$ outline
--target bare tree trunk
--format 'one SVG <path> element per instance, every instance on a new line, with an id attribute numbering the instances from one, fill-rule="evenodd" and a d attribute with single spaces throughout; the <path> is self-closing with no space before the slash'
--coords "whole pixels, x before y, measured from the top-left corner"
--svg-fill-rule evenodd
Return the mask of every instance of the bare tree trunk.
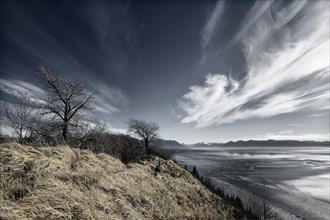
<path id="1" fill-rule="evenodd" d="M 66 123 L 64 123 L 62 131 L 62 135 L 65 142 L 66 144 L 67 142 L 67 138 L 68 128 L 68 124 Z"/>
<path id="2" fill-rule="evenodd" d="M 23 129 L 24 128 L 20 127 L 19 134 L 19 142 L 22 146 L 23 142 Z"/>
<path id="3" fill-rule="evenodd" d="M 151 156 L 150 155 L 149 142 L 149 140 L 147 139 L 143 140 L 145 141 L 146 153 L 147 157 Z"/>

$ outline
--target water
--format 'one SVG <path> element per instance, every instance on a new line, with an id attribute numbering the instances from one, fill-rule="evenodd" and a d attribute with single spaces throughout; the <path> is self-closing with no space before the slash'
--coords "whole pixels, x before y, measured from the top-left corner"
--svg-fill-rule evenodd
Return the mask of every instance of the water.
<path id="1" fill-rule="evenodd" d="M 280 213 L 281 217 L 287 219 L 330 219 L 330 194 L 329 190 L 330 178 L 330 162 L 329 147 L 240 147 L 200 147 L 196 146 L 170 150 L 173 158 L 180 164 L 186 164 L 192 166 L 196 166 L 201 173 L 211 178 L 218 186 L 223 187 L 231 193 L 244 197 L 250 194 L 267 199 Z"/>

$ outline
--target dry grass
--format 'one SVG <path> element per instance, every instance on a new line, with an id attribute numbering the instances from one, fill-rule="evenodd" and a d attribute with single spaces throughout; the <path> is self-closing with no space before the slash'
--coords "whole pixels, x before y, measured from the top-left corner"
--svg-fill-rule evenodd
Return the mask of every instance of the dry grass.
<path id="1" fill-rule="evenodd" d="M 171 161 L 167 161 L 157 158 L 137 164 L 125 165 L 118 160 L 108 155 L 102 154 L 95 154 L 89 151 L 82 151 L 63 146 L 52 148 L 36 148 L 14 144 L 1 144 L 0 149 L 0 219 L 115 219 L 230 219 L 234 219 L 233 208 L 225 204 L 220 200 L 212 195 L 209 191 L 187 172 Z M 160 171 L 155 173 L 154 169 L 161 160 Z"/>

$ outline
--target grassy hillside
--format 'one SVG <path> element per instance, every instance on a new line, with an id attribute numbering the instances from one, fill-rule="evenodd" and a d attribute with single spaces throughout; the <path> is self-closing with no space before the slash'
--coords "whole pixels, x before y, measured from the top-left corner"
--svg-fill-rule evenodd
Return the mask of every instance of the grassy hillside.
<path id="1" fill-rule="evenodd" d="M 171 161 L 154 158 L 148 161 L 126 165 L 122 163 L 117 159 L 105 154 L 95 154 L 89 151 L 82 151 L 64 146 L 53 148 L 36 148 L 14 144 L 1 144 L 0 151 L 0 219 L 234 219 L 235 210 L 213 195 L 189 173 Z M 159 169 L 154 170 L 160 162 Z"/>

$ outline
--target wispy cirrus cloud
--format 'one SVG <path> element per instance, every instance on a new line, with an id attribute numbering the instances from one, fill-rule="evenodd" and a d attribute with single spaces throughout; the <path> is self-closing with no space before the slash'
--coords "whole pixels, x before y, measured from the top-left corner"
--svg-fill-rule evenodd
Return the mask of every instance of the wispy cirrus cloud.
<path id="1" fill-rule="evenodd" d="M 181 123 L 188 123 L 195 122 L 197 127 L 201 127 L 224 124 L 246 119 L 267 117 L 304 110 L 316 110 L 329 109 L 329 3 L 325 1 L 309 2 L 304 1 L 278 2 L 271 1 L 266 3 L 257 3 L 250 11 L 242 23 L 241 28 L 230 43 L 240 42 L 246 63 L 246 77 L 239 80 L 222 74 L 207 74 L 204 85 L 195 85 L 190 87 L 190 91 L 185 94 L 179 102 L 179 106 L 186 114 Z"/>
<path id="2" fill-rule="evenodd" d="M 221 25 L 225 23 L 224 11 L 225 13 L 225 1 L 218 1 L 210 14 L 207 18 L 206 24 L 204 26 L 201 31 L 201 38 L 200 42 L 201 46 L 202 56 L 200 63 L 200 64 L 204 64 L 209 58 L 214 56 L 217 52 L 218 48 L 216 46 L 219 42 L 219 38 L 223 37 L 222 33 L 223 29 Z"/>
<path id="3" fill-rule="evenodd" d="M 81 18 L 93 27 L 97 34 L 97 40 L 99 49 L 99 53 L 103 56 L 99 57 L 102 62 L 103 68 L 121 73 L 130 65 L 140 59 L 140 55 L 138 49 L 138 43 L 142 32 L 144 28 L 142 23 L 141 23 L 131 14 L 131 6 L 132 2 L 128 1 L 108 1 L 97 0 L 85 2 L 83 11 L 86 16 Z"/>
<path id="4" fill-rule="evenodd" d="M 209 17 L 206 24 L 202 30 L 201 35 L 201 43 L 202 49 L 205 49 L 209 44 L 218 32 L 218 31 L 225 7 L 225 1 L 218 1 L 215 7 Z"/>
<path id="5" fill-rule="evenodd" d="M 96 97 L 94 100 L 95 110 L 104 115 L 119 111 L 123 108 L 127 107 L 128 103 L 129 105 L 129 100 L 127 96 L 119 89 L 110 87 L 104 83 L 99 83 L 93 84 L 93 90 L 96 91 Z"/>
<path id="6" fill-rule="evenodd" d="M 41 99 L 45 97 L 46 96 L 46 92 L 42 89 L 35 85 L 21 80 L 16 80 L 0 79 L 0 91 L 16 97 L 17 98 L 19 98 L 23 96 L 27 96 L 31 98 L 36 98 Z"/>

